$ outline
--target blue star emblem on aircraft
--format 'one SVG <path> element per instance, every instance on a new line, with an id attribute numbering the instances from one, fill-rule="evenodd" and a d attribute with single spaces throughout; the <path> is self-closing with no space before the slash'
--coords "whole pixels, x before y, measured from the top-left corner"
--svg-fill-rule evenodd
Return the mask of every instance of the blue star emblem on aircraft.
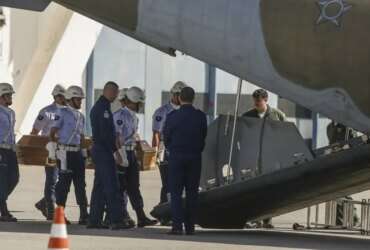
<path id="1" fill-rule="evenodd" d="M 344 14 L 350 10 L 353 6 L 349 4 L 344 0 L 321 0 L 317 3 L 320 10 L 320 15 L 316 22 L 317 25 L 326 22 L 331 22 L 337 26 L 340 26 L 341 20 Z"/>

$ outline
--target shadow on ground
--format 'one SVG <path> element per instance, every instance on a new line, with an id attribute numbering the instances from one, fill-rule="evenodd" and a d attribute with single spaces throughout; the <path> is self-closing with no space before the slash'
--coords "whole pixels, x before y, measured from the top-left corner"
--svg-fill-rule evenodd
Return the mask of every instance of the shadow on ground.
<path id="1" fill-rule="evenodd" d="M 370 249 L 370 239 L 364 239 L 329 235 L 325 234 L 311 234 L 281 231 L 277 230 L 270 231 L 248 230 L 201 230 L 194 236 L 170 236 L 166 234 L 169 228 L 161 228 L 157 227 L 140 229 L 135 229 L 119 231 L 101 230 L 87 230 L 85 227 L 77 225 L 72 225 L 68 226 L 68 235 L 85 236 L 108 237 L 117 237 L 138 239 L 161 240 L 172 240 L 188 242 L 211 243 L 226 244 L 246 246 L 254 246 L 281 247 L 295 249 L 312 249 L 319 250 L 323 249 L 328 250 L 353 249 Z M 0 232 L 40 234 L 49 234 L 50 230 L 50 224 L 46 222 L 34 221 L 22 221 L 18 223 L 0 223 Z"/>

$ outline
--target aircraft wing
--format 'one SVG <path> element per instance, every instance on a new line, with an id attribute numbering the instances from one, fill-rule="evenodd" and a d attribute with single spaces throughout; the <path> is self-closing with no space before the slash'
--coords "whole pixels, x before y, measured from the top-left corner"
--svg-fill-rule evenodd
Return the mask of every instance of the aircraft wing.
<path id="1" fill-rule="evenodd" d="M 30 10 L 37 11 L 42 11 L 48 6 L 51 1 L 49 0 L 0 0 L 0 6 L 10 7 L 15 8 Z"/>

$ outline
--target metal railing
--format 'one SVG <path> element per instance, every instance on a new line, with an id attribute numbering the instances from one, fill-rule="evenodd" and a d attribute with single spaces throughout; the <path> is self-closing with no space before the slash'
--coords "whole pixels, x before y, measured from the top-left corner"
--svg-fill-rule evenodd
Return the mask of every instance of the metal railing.
<path id="1" fill-rule="evenodd" d="M 339 199 L 331 201 L 325 203 L 324 223 L 322 224 L 319 223 L 319 217 L 320 209 L 319 205 L 315 205 L 315 222 L 311 222 L 311 207 L 307 208 L 307 220 L 306 227 L 300 225 L 296 223 L 292 226 L 294 230 L 329 229 L 342 229 L 350 231 L 357 231 L 364 235 L 370 235 L 370 199 L 366 200 L 358 201 L 347 199 Z M 343 210 L 342 225 L 337 225 L 337 209 L 338 205 L 343 205 Z M 354 219 L 355 215 L 356 207 L 360 207 L 360 216 L 357 224 Z"/>

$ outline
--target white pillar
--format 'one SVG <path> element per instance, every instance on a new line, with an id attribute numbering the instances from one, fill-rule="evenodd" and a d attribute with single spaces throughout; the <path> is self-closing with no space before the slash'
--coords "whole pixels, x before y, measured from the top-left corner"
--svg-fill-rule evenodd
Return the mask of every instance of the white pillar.
<path id="1" fill-rule="evenodd" d="M 55 84 L 62 83 L 67 87 L 71 85 L 78 85 L 83 86 L 83 76 L 88 59 L 94 47 L 101 30 L 102 25 L 85 17 L 74 13 L 71 19 L 44 74 L 43 75 L 41 81 L 31 102 L 29 103 L 27 112 L 19 125 L 19 133 L 24 134 L 29 133 L 32 127 L 33 122 L 39 110 L 43 107 L 51 103 L 52 99 L 50 94 Z"/>
<path id="2" fill-rule="evenodd" d="M 13 108 L 17 114 L 16 132 L 18 132 L 34 99 L 34 96 L 37 92 L 50 64 L 52 58 L 61 40 L 72 15 L 72 12 L 58 5 L 50 5 L 46 12 L 39 16 L 39 22 L 34 25 L 39 27 L 33 27 L 34 33 L 27 36 L 11 36 L 18 41 L 14 45 L 9 47 L 9 53 L 14 54 L 16 51 L 17 57 L 9 56 L 9 68 L 13 75 L 16 93 L 14 100 Z M 20 18 L 22 19 L 18 21 L 18 25 L 10 28 L 15 29 L 13 32 L 24 29 L 24 27 L 30 27 L 25 23 L 29 20 Z M 27 37 L 30 41 L 37 40 L 37 44 L 36 48 L 28 47 L 24 47 L 19 41 L 24 38 L 24 43 L 27 43 Z M 18 79 L 18 72 L 22 73 L 22 77 Z M 19 50 L 23 50 L 25 50 L 22 57 Z M 45 99 L 49 100 L 45 95 L 40 99 Z M 28 61 L 25 65 L 23 61 Z M 31 56 L 31 59 L 26 58 Z"/>

